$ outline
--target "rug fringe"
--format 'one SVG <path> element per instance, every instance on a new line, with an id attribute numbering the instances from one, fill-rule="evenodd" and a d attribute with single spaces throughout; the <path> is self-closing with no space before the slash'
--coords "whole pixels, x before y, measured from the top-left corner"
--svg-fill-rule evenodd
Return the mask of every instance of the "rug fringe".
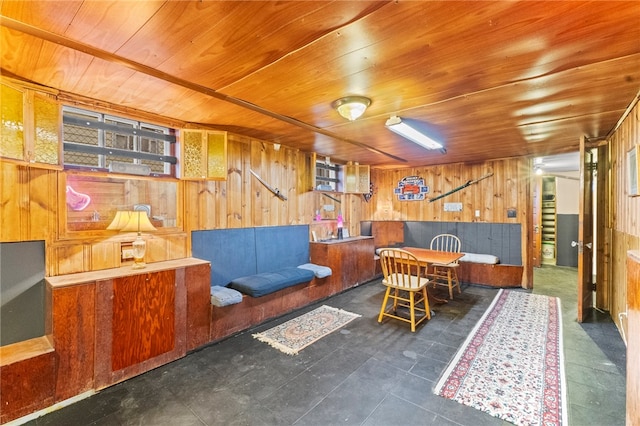
<path id="1" fill-rule="evenodd" d="M 266 343 L 272 347 L 286 354 L 291 355 L 298 355 L 299 351 L 288 347 L 277 342 L 259 333 L 251 335 L 256 339 L 261 342 Z"/>

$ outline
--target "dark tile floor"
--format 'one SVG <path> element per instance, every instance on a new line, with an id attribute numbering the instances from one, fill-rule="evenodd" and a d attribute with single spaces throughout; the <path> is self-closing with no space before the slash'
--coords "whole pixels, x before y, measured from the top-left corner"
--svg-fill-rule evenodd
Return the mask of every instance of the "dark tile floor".
<path id="1" fill-rule="evenodd" d="M 497 290 L 474 286 L 463 286 L 463 293 L 447 304 L 433 306 L 436 315 L 412 334 L 406 324 L 388 320 L 381 325 L 376 320 L 384 289 L 377 280 L 332 298 L 322 303 L 361 314 L 360 318 L 305 349 L 297 356 L 286 355 L 252 338 L 252 333 L 266 329 L 316 307 L 312 306 L 192 353 L 182 359 L 107 389 L 91 397 L 32 421 L 32 425 L 342 425 L 464 425 L 473 426 L 510 424 L 476 410 L 434 395 L 432 388 L 449 361 L 491 302 Z M 563 311 L 564 342 L 570 425 L 625 425 L 625 345 L 608 315 L 595 312 L 587 323 L 576 323 L 576 269 L 545 266 L 535 272 L 535 292 L 560 297 Z"/>

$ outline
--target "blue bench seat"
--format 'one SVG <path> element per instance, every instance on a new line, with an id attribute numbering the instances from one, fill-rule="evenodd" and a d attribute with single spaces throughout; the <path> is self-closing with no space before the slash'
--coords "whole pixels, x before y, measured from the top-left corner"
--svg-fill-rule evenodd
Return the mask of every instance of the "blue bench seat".
<path id="1" fill-rule="evenodd" d="M 291 286 L 302 283 L 311 281 L 315 276 L 314 272 L 310 270 L 296 267 L 287 267 L 277 271 L 260 273 L 237 278 L 233 279 L 229 285 L 229 287 L 236 290 L 253 297 L 260 297 Z"/>

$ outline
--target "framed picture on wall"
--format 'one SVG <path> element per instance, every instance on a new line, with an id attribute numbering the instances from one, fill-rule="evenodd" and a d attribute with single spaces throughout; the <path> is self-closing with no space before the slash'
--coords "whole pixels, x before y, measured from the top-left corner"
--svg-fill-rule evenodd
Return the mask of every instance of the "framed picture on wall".
<path id="1" fill-rule="evenodd" d="M 628 181 L 628 192 L 629 196 L 636 196 L 640 195 L 639 182 L 639 178 L 640 160 L 638 151 L 638 147 L 637 145 L 627 152 L 627 159 Z"/>

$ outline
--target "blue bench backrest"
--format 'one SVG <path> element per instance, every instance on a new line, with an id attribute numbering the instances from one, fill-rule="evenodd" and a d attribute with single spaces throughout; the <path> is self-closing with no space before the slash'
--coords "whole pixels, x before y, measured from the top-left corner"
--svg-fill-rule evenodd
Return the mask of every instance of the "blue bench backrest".
<path id="1" fill-rule="evenodd" d="M 499 223 L 440 222 L 406 221 L 404 227 L 405 246 L 422 247 L 428 248 L 432 238 L 438 234 L 447 233 L 456 235 L 462 240 L 462 252 L 489 254 L 497 256 L 502 264 L 522 265 L 521 234 L 521 224 Z"/>
<path id="2" fill-rule="evenodd" d="M 309 262 L 309 234 L 308 225 L 291 225 L 285 226 L 206 230 L 192 232 L 192 256 L 211 262 L 211 285 L 227 286 L 234 278 L 265 272 L 273 272 L 288 266 L 296 266 Z"/>

